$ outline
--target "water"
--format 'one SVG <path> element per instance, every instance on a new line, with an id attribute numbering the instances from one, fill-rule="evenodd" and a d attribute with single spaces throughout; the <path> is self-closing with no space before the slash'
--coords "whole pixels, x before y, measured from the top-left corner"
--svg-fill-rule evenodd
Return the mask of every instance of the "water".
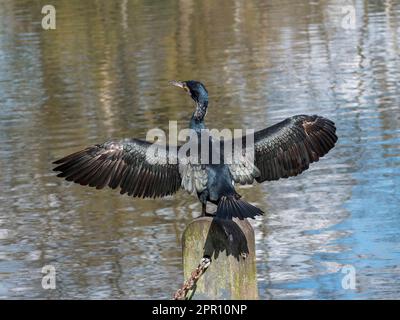
<path id="1" fill-rule="evenodd" d="M 169 120 L 177 120 L 181 128 L 187 125 L 193 107 L 187 97 L 167 84 L 172 79 L 197 79 L 205 82 L 211 96 L 207 125 L 216 128 L 261 128 L 298 113 L 325 115 L 336 122 L 340 142 L 328 155 L 300 176 L 239 190 L 247 200 L 264 209 L 266 215 L 255 222 L 259 294 L 262 299 L 362 299 L 400 298 L 400 49 L 400 3 L 396 1 L 245 1 L 89 1 L 67 0 L 52 1 L 57 11 L 57 30 L 45 31 L 41 28 L 41 4 L 32 1 L 8 0 L 0 3 L 0 298 L 170 298 L 182 282 L 180 238 L 185 226 L 202 210 L 197 200 L 182 192 L 170 198 L 157 200 L 132 199 L 109 190 L 92 190 L 54 178 L 51 161 L 91 144 L 105 141 L 110 137 L 145 137 L 146 130 L 156 127 L 167 129 Z M 49 263 L 57 269 L 57 286 L 55 290 L 42 290 L 40 269 Z M 344 289 L 342 267 L 350 265 L 356 272 L 356 290 Z M 343 4 L 355 8 L 355 24 L 342 12 Z"/>

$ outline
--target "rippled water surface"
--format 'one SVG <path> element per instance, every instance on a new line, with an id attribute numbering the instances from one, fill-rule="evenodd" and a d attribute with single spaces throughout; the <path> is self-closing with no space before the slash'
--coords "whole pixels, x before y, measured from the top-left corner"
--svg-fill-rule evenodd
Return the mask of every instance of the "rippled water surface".
<path id="1" fill-rule="evenodd" d="M 198 79 L 206 84 L 210 94 L 210 105 L 207 121 L 209 128 L 262 128 L 295 114 L 303 113 L 324 115 L 337 123 L 339 143 L 328 155 L 300 176 L 238 190 L 247 200 L 263 208 L 267 215 L 255 222 L 259 294 L 261 299 L 361 299 L 400 298 L 400 1 L 291 1 L 287 0 L 213 1 L 178 0 L 172 1 L 89 1 L 63 0 L 53 1 L 57 11 L 57 30 L 41 30 L 41 1 L 6 0 L 0 5 L 0 298 L 169 298 L 182 282 L 180 238 L 185 226 L 202 210 L 197 200 L 182 191 L 168 199 L 152 200 L 133 199 L 109 190 L 91 190 L 54 177 L 51 161 L 91 144 L 102 142 L 110 137 L 145 137 L 146 130 L 156 127 L 167 129 L 169 120 L 177 120 L 181 127 L 186 127 L 193 108 L 187 96 L 168 85 L 171 79 Z M 41 287 L 41 267 L 49 263 L 57 268 L 57 288 L 45 291 Z M 355 267 L 356 290 L 346 290 L 342 286 L 344 265 Z"/>

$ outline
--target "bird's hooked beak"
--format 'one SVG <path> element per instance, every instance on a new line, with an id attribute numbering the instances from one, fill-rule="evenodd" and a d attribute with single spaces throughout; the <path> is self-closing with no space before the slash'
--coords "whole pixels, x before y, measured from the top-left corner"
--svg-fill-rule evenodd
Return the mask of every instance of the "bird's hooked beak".
<path id="1" fill-rule="evenodd" d="M 174 86 L 179 87 L 183 89 L 190 95 L 191 95 L 190 91 L 188 87 L 184 81 L 178 81 L 172 80 L 174 81 L 170 81 L 170 84 Z"/>
<path id="2" fill-rule="evenodd" d="M 180 81 L 172 80 L 174 81 L 170 81 L 170 84 L 177 87 L 183 88 L 184 84 L 184 82 Z"/>

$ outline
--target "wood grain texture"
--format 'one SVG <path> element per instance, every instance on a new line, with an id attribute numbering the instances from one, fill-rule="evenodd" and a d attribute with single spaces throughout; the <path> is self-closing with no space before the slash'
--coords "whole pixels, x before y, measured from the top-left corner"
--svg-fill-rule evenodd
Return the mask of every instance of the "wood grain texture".
<path id="1" fill-rule="evenodd" d="M 189 278 L 191 273 L 197 266 L 203 256 L 207 256 L 211 257 L 212 261 L 209 267 L 198 281 L 196 286 L 193 291 L 189 291 L 188 297 L 192 299 L 258 299 L 255 253 L 255 242 L 254 231 L 250 223 L 246 220 L 240 220 L 235 218 L 232 220 L 224 220 L 208 217 L 201 217 L 192 221 L 184 231 L 182 240 L 184 275 L 185 280 Z"/>

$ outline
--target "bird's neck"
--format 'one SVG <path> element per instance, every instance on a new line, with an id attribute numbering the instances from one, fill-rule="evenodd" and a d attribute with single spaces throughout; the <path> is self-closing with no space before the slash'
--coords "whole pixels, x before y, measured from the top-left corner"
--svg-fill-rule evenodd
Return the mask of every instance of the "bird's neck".
<path id="1" fill-rule="evenodd" d="M 196 109 L 192 117 L 193 118 L 199 121 L 203 121 L 205 116 L 206 116 L 208 105 L 208 99 L 204 98 L 196 102 Z"/>
<path id="2" fill-rule="evenodd" d="M 195 130 L 199 130 L 207 128 L 205 127 L 204 118 L 207 112 L 208 102 L 208 100 L 204 100 L 202 101 L 196 102 L 196 109 L 192 116 L 190 123 L 190 128 Z"/>

